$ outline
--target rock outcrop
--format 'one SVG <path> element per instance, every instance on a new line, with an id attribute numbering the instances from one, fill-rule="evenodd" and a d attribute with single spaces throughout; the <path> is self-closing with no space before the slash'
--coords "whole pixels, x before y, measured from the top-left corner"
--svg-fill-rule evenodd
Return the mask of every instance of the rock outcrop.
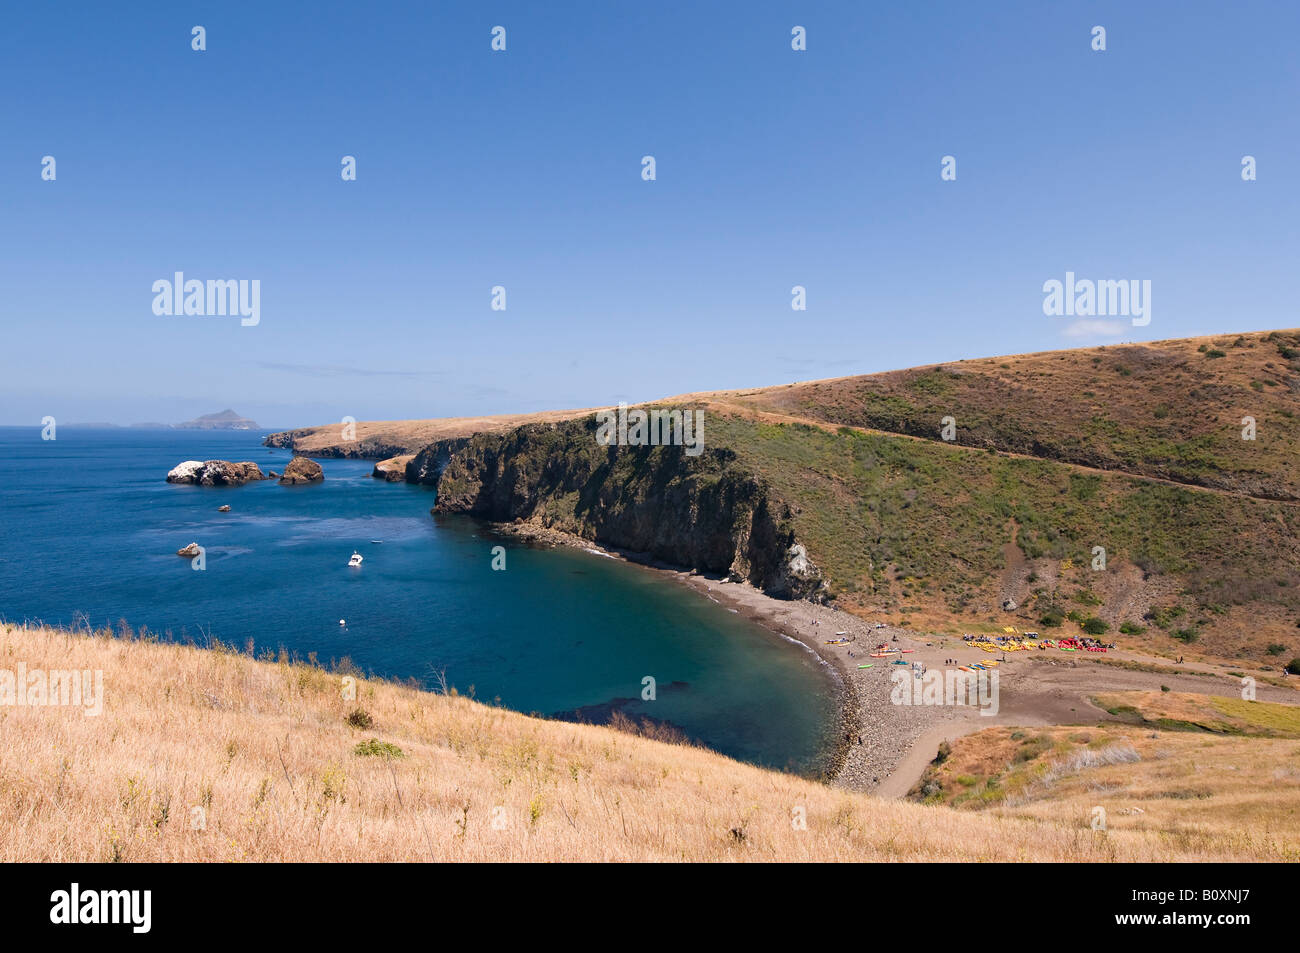
<path id="1" fill-rule="evenodd" d="M 168 473 L 166 481 L 170 483 L 210 486 L 241 486 L 248 482 L 264 480 L 270 478 L 261 471 L 258 465 L 252 462 L 235 462 L 220 460 L 198 461 L 191 460 L 182 462 Z"/>
<path id="2" fill-rule="evenodd" d="M 321 481 L 324 477 L 322 468 L 317 462 L 306 457 L 296 456 L 288 463 L 279 479 L 280 485 L 294 485 Z"/>
<path id="3" fill-rule="evenodd" d="M 188 558 L 195 558 L 199 556 L 201 552 L 201 548 L 197 542 L 192 542 L 178 551 L 176 555 Z"/>
<path id="4" fill-rule="evenodd" d="M 426 447 L 409 460 L 406 466 L 405 477 L 407 482 L 426 485 L 438 485 L 440 478 L 452 455 L 468 446 L 472 438 L 465 437 L 440 440 Z"/>
<path id="5" fill-rule="evenodd" d="M 600 446 L 595 439 L 595 419 L 585 418 L 560 424 L 527 425 L 504 433 L 484 433 L 459 442 L 443 441 L 426 448 L 407 468 L 408 481 L 438 483 L 437 513 L 463 512 L 497 522 L 528 522 L 670 563 L 747 581 L 778 597 L 821 599 L 827 586 L 794 537 L 789 506 L 774 498 L 765 482 L 739 464 L 733 451 L 714 447 L 692 458 L 679 447 Z"/>
<path id="6" fill-rule="evenodd" d="M 401 482 L 405 480 L 407 466 L 414 456 L 410 454 L 403 454 L 378 462 L 372 470 L 372 477 L 390 482 Z"/>
<path id="7" fill-rule="evenodd" d="M 319 436 L 320 428 L 301 428 L 294 430 L 272 433 L 263 440 L 263 446 L 293 450 L 305 450 L 319 457 L 350 459 L 384 459 L 408 453 L 415 448 L 378 437 L 368 437 L 358 440 L 321 444 Z M 308 446 L 299 446 L 305 440 L 309 441 Z"/>

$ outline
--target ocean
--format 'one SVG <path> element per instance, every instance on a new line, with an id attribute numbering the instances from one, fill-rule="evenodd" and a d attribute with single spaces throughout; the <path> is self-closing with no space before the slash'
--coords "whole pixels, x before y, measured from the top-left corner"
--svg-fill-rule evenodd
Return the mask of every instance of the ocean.
<path id="1" fill-rule="evenodd" d="M 323 459 L 324 483 L 288 488 L 272 480 L 229 489 L 166 484 L 166 472 L 185 459 L 250 460 L 281 472 L 291 454 L 261 446 L 262 433 L 58 428 L 56 440 L 42 440 L 40 427 L 0 429 L 0 618 L 13 622 L 146 628 L 161 637 L 203 645 L 212 639 L 258 652 L 281 649 L 328 664 L 346 659 L 366 673 L 437 687 L 440 673 L 460 692 L 522 712 L 603 721 L 614 711 L 670 724 L 691 739 L 740 760 L 803 773 L 819 772 L 830 753 L 837 703 L 823 665 L 809 653 L 653 571 L 582 550 L 536 548 L 492 534 L 487 526 L 465 516 L 430 516 L 434 490 L 370 478 L 373 462 Z M 175 552 L 192 541 L 205 548 L 205 569 L 197 571 Z M 505 570 L 493 570 L 493 546 L 505 547 Z M 646 677 L 654 679 L 655 699 L 642 699 Z M 360 569 L 347 567 L 354 550 L 364 557 Z"/>

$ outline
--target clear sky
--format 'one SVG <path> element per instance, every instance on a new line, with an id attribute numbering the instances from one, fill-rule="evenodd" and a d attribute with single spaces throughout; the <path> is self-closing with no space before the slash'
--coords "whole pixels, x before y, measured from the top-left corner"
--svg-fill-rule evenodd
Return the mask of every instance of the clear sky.
<path id="1" fill-rule="evenodd" d="M 606 405 L 696 390 L 774 384 L 996 354 L 1296 325 L 1300 176 L 1300 4 L 1289 2 L 698 2 L 172 3 L 8 4 L 0 29 L 0 423 L 177 421 L 230 407 L 269 426 Z M 1044 316 L 1044 281 L 1078 277 L 1152 281 L 1151 324 Z M 154 315 L 152 284 L 179 271 L 188 278 L 260 280 L 260 324 L 244 328 L 236 317 Z M 1258 181 L 1241 180 L 1242 156 L 1256 156 Z M 357 157 L 357 181 L 340 179 L 342 156 Z M 791 310 L 792 286 L 807 287 L 807 311 Z M 957 180 L 940 180 L 942 156 L 956 157 Z M 492 286 L 507 288 L 507 310 L 490 309 Z M 493 26 L 506 27 L 506 52 L 490 50 Z M 807 28 L 807 51 L 790 49 L 794 25 Z M 642 180 L 641 156 L 655 156 L 657 180 Z M 1106 27 L 1106 52 L 1091 49 L 1093 25 Z M 191 50 L 193 25 L 206 27 L 206 51 Z M 56 180 L 41 179 L 45 155 L 56 158 Z"/>

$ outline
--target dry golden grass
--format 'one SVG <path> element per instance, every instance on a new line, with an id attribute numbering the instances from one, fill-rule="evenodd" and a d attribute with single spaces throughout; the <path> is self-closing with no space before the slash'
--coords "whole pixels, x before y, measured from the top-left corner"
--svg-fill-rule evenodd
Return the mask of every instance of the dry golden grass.
<path id="1" fill-rule="evenodd" d="M 1114 692 L 1099 694 L 1094 699 L 1098 705 L 1116 716 L 1133 723 L 1171 729 L 1200 730 L 1223 734 L 1292 738 L 1300 738 L 1300 705 L 1284 704 L 1179 692 L 1148 691 L 1144 692 Z"/>
<path id="2" fill-rule="evenodd" d="M 1094 727 L 992 728 L 957 740 L 948 758 L 923 780 L 941 788 L 929 794 L 931 801 L 982 816 L 1050 823 L 1064 819 L 1089 819 L 1101 808 L 1110 836 L 1129 834 L 1157 836 L 1168 848 L 1181 851 L 1236 852 L 1261 860 L 1300 860 L 1300 741 L 1217 735 L 1188 731 L 1160 731 L 1121 725 L 1102 725 Z"/>
<path id="3" fill-rule="evenodd" d="M 340 423 L 301 428 L 284 432 L 293 436 L 293 450 L 307 455 L 354 450 L 358 444 L 370 442 L 403 449 L 412 454 L 439 440 L 471 436 L 477 433 L 503 431 L 527 424 L 558 422 L 594 413 L 594 409 L 549 411 L 521 414 L 469 417 L 383 421 L 358 421 L 355 425 L 355 440 L 342 440 L 342 428 Z"/>
<path id="4" fill-rule="evenodd" d="M 0 717 L 0 858 L 9 861 L 233 861 L 460 860 L 483 861 L 740 860 L 1137 861 L 1274 859 L 1294 855 L 1294 830 L 1286 846 L 1258 833 L 1172 838 L 1157 830 L 1090 831 L 1087 814 L 1071 802 L 1029 821 L 876 799 L 738 763 L 702 749 L 666 744 L 604 728 L 538 720 L 459 697 L 436 695 L 380 681 L 358 680 L 355 701 L 344 700 L 340 675 L 285 660 L 255 660 L 235 652 L 10 626 L 0 633 L 0 669 L 102 669 L 106 702 L 98 718 L 67 708 L 1 707 Z M 1267 772 L 1300 765 L 1290 742 L 1268 759 Z M 345 719 L 360 706 L 375 720 L 368 729 L 353 728 Z M 381 750 L 384 743 L 401 748 L 401 757 L 357 754 L 358 744 Z M 791 823 L 798 810 L 806 812 L 806 830 Z M 194 830 L 195 808 L 203 808 L 205 825 Z"/>

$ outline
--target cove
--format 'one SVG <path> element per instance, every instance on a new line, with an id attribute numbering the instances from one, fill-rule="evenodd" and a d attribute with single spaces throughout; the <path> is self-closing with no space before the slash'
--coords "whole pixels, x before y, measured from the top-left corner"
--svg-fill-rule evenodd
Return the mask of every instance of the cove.
<path id="1" fill-rule="evenodd" d="M 839 704 L 822 664 L 808 653 L 654 571 L 578 550 L 533 548 L 499 536 L 467 516 L 429 516 L 436 495 L 430 488 L 373 480 L 369 461 L 323 459 L 324 483 L 289 488 L 270 481 L 230 489 L 165 484 L 168 470 L 186 459 L 250 460 L 279 472 L 291 455 L 260 446 L 260 433 L 59 429 L 57 441 L 41 441 L 39 428 L 0 428 L 0 617 L 12 621 L 145 627 L 164 637 L 203 645 L 207 640 L 315 656 L 323 663 L 346 659 L 365 672 L 437 687 L 440 672 L 461 693 L 527 713 L 600 722 L 617 713 L 670 725 L 687 738 L 744 761 L 812 774 L 826 766 Z M 206 569 L 196 572 L 174 552 L 194 540 L 206 549 Z M 491 570 L 493 546 L 506 546 L 506 571 Z M 656 699 L 641 699 L 644 677 L 655 679 Z M 346 566 L 354 549 L 365 557 L 360 570 Z"/>

